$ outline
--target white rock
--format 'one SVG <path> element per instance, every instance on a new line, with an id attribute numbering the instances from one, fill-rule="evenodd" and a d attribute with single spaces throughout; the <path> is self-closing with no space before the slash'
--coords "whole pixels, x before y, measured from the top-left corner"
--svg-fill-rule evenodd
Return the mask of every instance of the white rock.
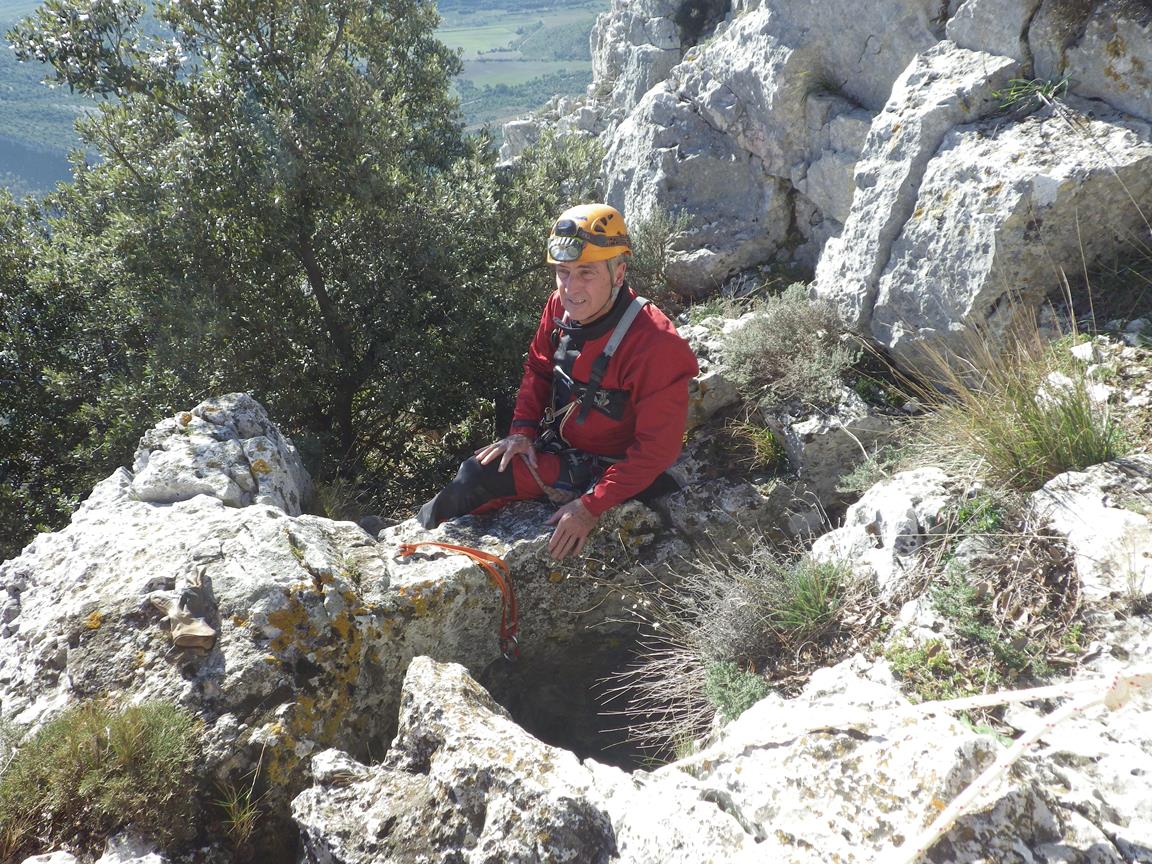
<path id="1" fill-rule="evenodd" d="M 919 568 L 918 552 L 931 535 L 942 528 L 941 513 L 960 499 L 963 489 L 940 468 L 927 467 L 901 472 L 875 485 L 846 511 L 843 526 L 821 536 L 814 542 L 811 554 L 816 560 L 849 563 L 858 577 L 874 582 L 887 595 L 900 588 L 906 577 Z"/>
<path id="2" fill-rule="evenodd" d="M 1147 502 L 1152 500 L 1152 456 L 1137 455 L 1121 460 L 1092 467 L 1080 472 L 1069 472 L 1054 478 L 1032 496 L 1032 506 L 1038 520 L 1066 538 L 1074 554 L 1084 596 L 1094 601 L 1120 596 L 1140 597 L 1152 593 L 1152 511 Z"/>
<path id="3" fill-rule="evenodd" d="M 106 844 L 104 854 L 97 860 L 95 864 L 166 864 L 168 858 L 159 851 L 156 846 L 141 837 L 128 833 L 124 833 L 110 838 Z"/>
<path id="4" fill-rule="evenodd" d="M 973 322 L 994 340 L 1038 307 L 1059 279 L 1059 271 L 1073 272 L 1122 252 L 1127 238 L 1147 230 L 1129 195 L 1141 200 L 1152 193 L 1152 129 L 1116 114 L 1101 114 L 1099 107 L 1073 101 L 1056 113 L 1042 112 L 1017 122 L 993 121 L 959 127 L 947 134 L 918 182 L 914 203 L 881 265 L 871 333 L 907 365 L 915 367 L 922 342 L 965 356 Z M 1079 131 L 1070 135 L 1069 122 Z"/>

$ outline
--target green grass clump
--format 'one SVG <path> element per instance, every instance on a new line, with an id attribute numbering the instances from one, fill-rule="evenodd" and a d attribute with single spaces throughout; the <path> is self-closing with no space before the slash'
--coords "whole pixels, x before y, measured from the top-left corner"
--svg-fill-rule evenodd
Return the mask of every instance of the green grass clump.
<path id="1" fill-rule="evenodd" d="M 941 640 L 932 640 L 921 645 L 911 646 L 892 645 L 885 654 L 894 674 L 903 681 L 918 701 L 933 701 L 965 697 L 981 692 L 982 687 L 975 684 L 962 664 L 953 659 L 946 646 Z"/>
<path id="2" fill-rule="evenodd" d="M 794 690 L 813 671 L 848 654 L 856 636 L 843 621 L 863 609 L 869 598 L 850 581 L 846 566 L 816 562 L 806 557 L 789 556 L 762 544 L 749 550 L 698 559 L 682 585 L 640 597 L 635 610 L 650 628 L 633 666 L 616 677 L 611 696 L 624 704 L 617 712 L 626 717 L 625 729 L 634 741 L 657 752 L 675 753 L 676 742 L 706 735 L 717 712 L 730 720 L 772 688 Z"/>
<path id="3" fill-rule="evenodd" d="M 706 671 L 705 694 L 721 716 L 728 720 L 735 720 L 746 710 L 769 694 L 770 689 L 764 679 L 755 673 L 744 670 L 734 663 L 726 661 L 711 664 Z"/>
<path id="4" fill-rule="evenodd" d="M 191 712 L 167 703 L 147 703 L 118 710 L 96 701 L 69 708 L 20 744 L 0 778 L 0 860 L 35 851 L 38 844 L 70 843 L 82 846 L 105 838 L 130 823 L 137 832 L 162 841 L 179 837 L 188 830 L 195 766 L 201 738 L 201 723 Z"/>
<path id="5" fill-rule="evenodd" d="M 831 303 L 808 300 L 806 285 L 794 283 L 777 296 L 768 298 L 748 324 L 726 337 L 724 357 L 733 379 L 749 398 L 799 402 L 817 406 L 834 403 L 838 398 L 844 374 L 858 358 L 857 347 L 843 341 L 844 327 Z"/>
<path id="6" fill-rule="evenodd" d="M 933 406 L 920 429 L 923 449 L 958 464 L 953 468 L 974 470 L 996 485 L 1029 493 L 1059 474 L 1112 460 L 1126 452 L 1126 439 L 1119 419 L 1109 408 L 1092 397 L 1083 367 L 1074 367 L 1070 375 L 1064 358 L 1033 330 L 1012 335 L 999 351 L 977 336 L 962 359 L 930 356 L 929 361 L 935 372 L 937 392 L 927 395 Z"/>

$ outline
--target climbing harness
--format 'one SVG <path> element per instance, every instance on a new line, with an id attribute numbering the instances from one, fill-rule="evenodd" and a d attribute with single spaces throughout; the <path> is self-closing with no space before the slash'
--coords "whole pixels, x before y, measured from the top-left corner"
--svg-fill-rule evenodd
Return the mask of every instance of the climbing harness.
<path id="1" fill-rule="evenodd" d="M 501 617 L 499 636 L 499 647 L 504 657 L 509 660 L 519 657 L 518 630 L 518 607 L 512 584 L 509 565 L 498 556 L 468 546 L 431 541 L 399 544 L 398 557 L 407 557 L 417 553 L 418 547 L 434 547 L 469 557 L 485 571 L 491 581 L 500 591 L 502 596 Z"/>
<path id="2" fill-rule="evenodd" d="M 601 354 L 594 361 L 588 384 L 584 384 L 572 378 L 572 370 L 579 352 L 569 349 L 572 334 L 567 313 L 558 323 L 563 334 L 559 339 L 553 357 L 553 374 L 551 404 L 546 411 L 543 420 L 544 431 L 540 437 L 540 449 L 546 449 L 554 442 L 559 442 L 563 448 L 569 446 L 563 435 L 564 427 L 575 412 L 577 425 L 583 425 L 593 407 L 615 420 L 621 417 L 628 398 L 628 391 L 601 387 L 609 364 L 632 324 L 650 300 L 637 295 L 630 303 L 621 316 Z M 558 404 L 563 398 L 570 400 L 562 406 Z"/>

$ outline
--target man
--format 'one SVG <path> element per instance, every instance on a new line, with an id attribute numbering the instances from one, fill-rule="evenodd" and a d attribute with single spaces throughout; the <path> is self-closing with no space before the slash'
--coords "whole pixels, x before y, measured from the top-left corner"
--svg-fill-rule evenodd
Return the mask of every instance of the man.
<path id="1" fill-rule="evenodd" d="M 624 284 L 631 245 L 621 213 L 605 204 L 588 204 L 567 209 L 554 223 L 547 244 L 547 260 L 554 268 L 556 289 L 548 301 L 528 354 L 508 437 L 481 448 L 462 465 L 454 481 L 420 509 L 418 519 L 426 529 L 465 513 L 488 511 L 509 501 L 544 497 L 561 505 L 548 522 L 556 526 L 548 550 L 557 560 L 580 552 L 602 513 L 629 498 L 650 498 L 678 488 L 665 471 L 678 459 L 687 416 L 689 383 L 699 370 L 692 351 L 662 311 L 636 295 Z"/>

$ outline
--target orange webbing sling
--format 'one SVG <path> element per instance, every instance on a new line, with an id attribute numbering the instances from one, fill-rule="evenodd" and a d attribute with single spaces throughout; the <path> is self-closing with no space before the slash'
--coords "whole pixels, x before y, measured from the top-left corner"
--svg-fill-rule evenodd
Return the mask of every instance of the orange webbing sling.
<path id="1" fill-rule="evenodd" d="M 499 649 L 508 660 L 520 656 L 517 636 L 518 628 L 518 608 L 510 576 L 510 569 L 506 562 L 498 556 L 467 546 L 430 541 L 400 544 L 398 555 L 404 557 L 415 554 L 418 548 L 422 546 L 435 547 L 467 556 L 485 570 L 493 584 L 500 590 L 502 597 L 501 619 L 499 638 Z"/>

